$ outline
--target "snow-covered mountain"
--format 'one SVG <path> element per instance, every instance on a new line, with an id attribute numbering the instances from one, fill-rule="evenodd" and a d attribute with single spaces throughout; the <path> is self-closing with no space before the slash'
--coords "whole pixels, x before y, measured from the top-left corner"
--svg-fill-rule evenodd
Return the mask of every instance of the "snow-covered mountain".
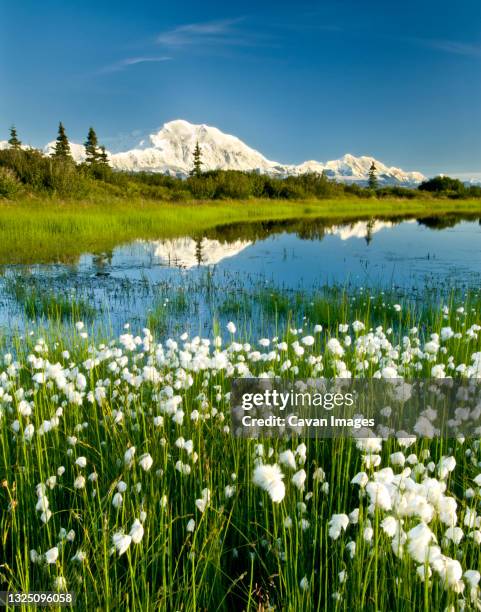
<path id="1" fill-rule="evenodd" d="M 225 134 L 216 128 L 204 125 L 195 125 L 183 120 L 176 120 L 165 124 L 159 131 L 150 135 L 148 143 L 141 142 L 138 148 L 126 152 L 113 155 L 113 162 L 116 168 L 126 170 L 142 170 L 158 172 L 164 172 L 186 176 L 192 168 L 193 151 L 198 141 L 202 152 L 203 170 L 221 169 L 269 171 L 278 164 L 266 159 L 263 155 L 248 146 L 235 136 Z"/>
<path id="2" fill-rule="evenodd" d="M 138 147 L 132 150 L 112 155 L 112 163 L 115 168 L 130 171 L 162 172 L 185 177 L 192 169 L 192 154 L 197 141 L 200 145 L 204 170 L 225 169 L 252 171 L 281 176 L 298 175 L 310 172 L 326 172 L 330 178 L 351 182 L 365 182 L 372 162 L 376 164 L 379 180 L 385 183 L 404 184 L 417 184 L 426 178 L 419 172 L 406 172 L 400 169 L 387 166 L 371 157 L 355 157 L 348 154 L 341 159 L 327 162 L 307 161 L 299 165 L 283 164 L 269 159 L 236 137 L 222 132 L 217 128 L 205 125 L 195 125 L 183 120 L 176 120 L 165 124 L 159 131 L 150 135 L 148 142 L 142 141 Z"/>
<path id="3" fill-rule="evenodd" d="M 193 151 L 197 141 L 201 149 L 203 170 L 228 169 L 257 172 L 282 177 L 305 174 L 309 172 L 326 173 L 329 178 L 339 181 L 363 183 L 367 181 L 369 168 L 374 160 L 379 181 L 384 184 L 415 185 L 426 179 L 420 172 L 408 172 L 395 167 L 389 167 L 374 158 L 366 156 L 358 157 L 348 154 L 338 160 L 323 162 L 312 160 L 304 162 L 298 165 L 284 164 L 269 159 L 247 145 L 237 137 L 224 133 L 217 128 L 205 125 L 195 125 L 183 120 L 176 120 L 167 123 L 158 131 L 150 135 L 147 141 L 141 141 L 135 149 L 117 153 L 109 153 L 111 164 L 115 169 L 134 172 L 139 171 L 165 173 L 175 176 L 186 177 L 192 169 Z M 71 142 L 72 155 L 76 161 L 83 161 L 85 157 L 84 146 Z M 55 143 L 51 142 L 45 148 L 46 153 L 50 153 Z"/>
<path id="4" fill-rule="evenodd" d="M 85 161 L 86 157 L 86 153 L 84 145 L 76 143 L 70 142 L 70 148 L 71 154 L 74 160 L 78 163 Z M 56 142 L 51 140 L 44 148 L 44 153 L 48 155 L 52 154 L 55 149 Z"/>

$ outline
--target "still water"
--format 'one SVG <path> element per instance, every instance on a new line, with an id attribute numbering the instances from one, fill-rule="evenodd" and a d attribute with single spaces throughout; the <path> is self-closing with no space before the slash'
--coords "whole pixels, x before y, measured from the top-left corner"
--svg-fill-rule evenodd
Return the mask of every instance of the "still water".
<path id="1" fill-rule="evenodd" d="M 417 295 L 430 287 L 438 289 L 479 287 L 481 278 L 481 226 L 478 219 L 449 217 L 441 219 L 369 220 L 330 225 L 322 220 L 273 222 L 220 226 L 202 235 L 155 241 L 141 241 L 117 247 L 110 253 L 84 253 L 75 265 L 5 266 L 0 284 L 0 324 L 5 328 L 23 327 L 29 318 L 42 318 L 41 314 L 25 316 L 25 293 L 15 292 L 14 286 L 27 287 L 30 297 L 60 295 L 67 299 L 84 301 L 93 308 L 92 323 L 118 333 L 126 322 L 144 326 L 149 315 L 167 332 L 178 331 L 184 328 L 201 333 L 210 327 L 214 318 L 229 319 L 236 310 L 236 302 L 255 301 L 260 291 L 304 292 L 307 296 L 327 285 L 340 285 L 353 292 L 361 288 L 394 290 L 406 295 Z"/>

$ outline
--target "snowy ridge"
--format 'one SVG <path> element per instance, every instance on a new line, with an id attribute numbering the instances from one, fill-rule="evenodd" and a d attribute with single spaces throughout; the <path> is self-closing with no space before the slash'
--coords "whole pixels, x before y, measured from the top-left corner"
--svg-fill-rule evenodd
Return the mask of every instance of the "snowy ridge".
<path id="1" fill-rule="evenodd" d="M 415 185 L 426 179 L 420 172 L 408 172 L 395 167 L 390 167 L 369 156 L 356 157 L 347 153 L 341 159 L 322 162 L 311 160 L 298 165 L 284 164 L 271 160 L 247 145 L 237 137 L 224 133 L 215 127 L 192 124 L 184 120 L 176 120 L 164 124 L 162 128 L 150 135 L 148 141 L 141 141 L 135 149 L 117 153 L 109 153 L 111 164 L 115 169 L 132 172 L 138 171 L 164 173 L 185 178 L 192 169 L 193 151 L 197 141 L 201 147 L 203 170 L 229 170 L 252 171 L 281 177 L 301 175 L 309 172 L 326 173 L 329 178 L 339 181 L 364 184 L 367 180 L 369 169 L 373 161 L 376 165 L 378 179 L 381 184 Z M 79 162 L 85 160 L 85 151 L 83 145 L 71 143 L 72 156 Z M 50 153 L 55 143 L 51 142 L 44 148 L 45 152 Z"/>

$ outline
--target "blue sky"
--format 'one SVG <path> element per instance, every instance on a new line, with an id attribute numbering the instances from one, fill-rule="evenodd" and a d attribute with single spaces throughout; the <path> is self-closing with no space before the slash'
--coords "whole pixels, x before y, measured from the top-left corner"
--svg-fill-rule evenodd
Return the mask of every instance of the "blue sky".
<path id="1" fill-rule="evenodd" d="M 180 2 L 126 1 L 3 0 L 0 9 L 0 114 L 2 121 L 0 139 L 6 138 L 9 125 L 14 122 L 24 140 L 39 147 L 55 137 L 59 119 L 65 123 L 70 140 L 82 142 L 91 123 L 109 150 L 126 149 L 167 121 L 179 118 L 212 125 L 239 137 L 271 159 L 295 164 L 308 159 L 328 160 L 347 153 L 372 155 L 391 165 L 426 172 L 481 173 L 481 2 L 477 0 L 407 0 L 400 2 L 346 0 L 318 1 L 245 1 L 241 3 L 184 0 Z"/>

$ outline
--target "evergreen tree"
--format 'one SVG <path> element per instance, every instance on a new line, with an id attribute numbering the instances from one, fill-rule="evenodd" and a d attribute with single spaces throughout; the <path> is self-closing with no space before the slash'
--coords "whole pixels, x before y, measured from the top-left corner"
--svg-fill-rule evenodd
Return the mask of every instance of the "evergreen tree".
<path id="1" fill-rule="evenodd" d="M 71 153 L 70 145 L 62 122 L 59 122 L 58 133 L 54 150 L 52 156 L 58 159 L 69 161 L 73 161 Z"/>
<path id="2" fill-rule="evenodd" d="M 21 148 L 21 142 L 18 138 L 17 133 L 15 126 L 10 127 L 10 137 L 7 143 L 11 146 L 10 147 L 17 150 Z"/>
<path id="3" fill-rule="evenodd" d="M 201 166 L 202 166 L 201 155 L 201 150 L 198 142 L 197 142 L 194 150 L 193 157 L 193 168 L 191 172 L 191 176 L 200 177 L 202 173 Z"/>
<path id="4" fill-rule="evenodd" d="M 377 169 L 374 161 L 373 161 L 370 167 L 368 177 L 368 185 L 369 189 L 374 190 L 376 190 L 378 186 L 377 171 Z"/>
<path id="5" fill-rule="evenodd" d="M 87 139 L 84 144 L 86 152 L 86 163 L 92 165 L 98 163 L 99 159 L 98 143 L 98 139 L 95 130 L 90 126 L 88 133 Z"/>
<path id="6" fill-rule="evenodd" d="M 100 165 L 108 167 L 109 163 L 108 156 L 106 152 L 105 146 L 101 145 L 103 146 L 100 146 L 100 152 L 98 155 L 98 162 Z"/>

